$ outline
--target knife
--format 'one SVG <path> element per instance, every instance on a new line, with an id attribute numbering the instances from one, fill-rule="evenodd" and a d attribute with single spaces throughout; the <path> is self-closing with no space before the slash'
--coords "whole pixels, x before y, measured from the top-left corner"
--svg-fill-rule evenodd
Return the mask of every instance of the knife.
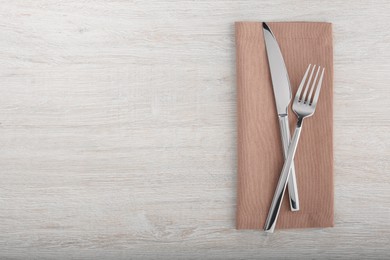
<path id="1" fill-rule="evenodd" d="M 268 60 L 271 76 L 273 89 L 280 128 L 283 147 L 284 158 L 286 159 L 286 155 L 290 142 L 290 132 L 288 120 L 288 107 L 292 97 L 289 78 L 281 51 L 272 31 L 266 23 L 263 23 L 263 32 Z M 292 163 L 290 175 L 288 182 L 288 188 L 290 207 L 291 211 L 299 211 L 299 201 L 294 164 Z"/>

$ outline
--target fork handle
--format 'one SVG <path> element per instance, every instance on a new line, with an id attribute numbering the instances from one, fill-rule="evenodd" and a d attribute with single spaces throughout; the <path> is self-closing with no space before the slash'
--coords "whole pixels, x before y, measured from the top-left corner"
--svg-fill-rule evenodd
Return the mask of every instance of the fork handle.
<path id="1" fill-rule="evenodd" d="M 294 162 L 292 162 L 291 167 L 290 174 L 288 180 L 288 188 L 290 207 L 291 211 L 298 211 L 299 209 L 299 199 L 296 178 Z M 284 159 L 286 159 L 287 154 L 289 145 L 290 143 L 290 131 L 287 113 L 286 115 L 280 115 L 279 118 L 279 124 L 281 133 Z"/>
<path id="2" fill-rule="evenodd" d="M 291 171 L 290 170 L 295 154 L 300 135 L 303 121 L 303 118 L 298 118 L 298 122 L 295 131 L 288 149 L 287 156 L 282 169 L 278 183 L 276 188 L 268 215 L 266 221 L 264 229 L 267 232 L 273 232 L 275 228 L 276 224 L 283 198 L 286 188 L 289 176 Z"/>

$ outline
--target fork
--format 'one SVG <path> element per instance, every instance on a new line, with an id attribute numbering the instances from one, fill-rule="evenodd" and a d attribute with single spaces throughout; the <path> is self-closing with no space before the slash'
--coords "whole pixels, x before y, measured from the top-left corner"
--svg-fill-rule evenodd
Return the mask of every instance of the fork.
<path id="1" fill-rule="evenodd" d="M 293 103 L 293 110 L 297 116 L 298 119 L 295 131 L 287 152 L 287 156 L 282 169 L 281 173 L 268 214 L 265 225 L 264 230 L 271 233 L 274 231 L 287 184 L 289 176 L 291 165 L 293 161 L 298 143 L 304 119 L 313 115 L 315 111 L 319 96 L 325 69 L 320 67 L 319 65 L 317 70 L 315 64 L 311 70 L 311 63 L 307 69 L 300 84 Z M 309 78 L 306 83 L 307 75 L 311 72 Z M 313 99 L 312 95 L 315 88 L 316 89 Z M 314 80 L 312 78 L 316 69 Z M 316 81 L 320 73 L 320 78 Z M 301 94 L 303 89 L 303 94 Z M 309 94 L 307 96 L 308 90 Z"/>

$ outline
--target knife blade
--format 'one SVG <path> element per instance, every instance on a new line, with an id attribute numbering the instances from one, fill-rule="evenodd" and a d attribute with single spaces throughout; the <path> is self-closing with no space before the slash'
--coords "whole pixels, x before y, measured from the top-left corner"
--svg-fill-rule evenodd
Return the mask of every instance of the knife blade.
<path id="1" fill-rule="evenodd" d="M 289 77 L 281 51 L 273 33 L 267 24 L 263 22 L 263 32 L 266 50 L 270 71 L 273 89 L 281 134 L 283 149 L 283 154 L 285 158 L 291 138 L 288 120 L 288 109 L 292 96 Z M 296 180 L 295 169 L 294 165 L 292 164 L 290 175 L 288 182 L 288 187 L 290 207 L 291 211 L 299 211 L 299 199 Z"/>

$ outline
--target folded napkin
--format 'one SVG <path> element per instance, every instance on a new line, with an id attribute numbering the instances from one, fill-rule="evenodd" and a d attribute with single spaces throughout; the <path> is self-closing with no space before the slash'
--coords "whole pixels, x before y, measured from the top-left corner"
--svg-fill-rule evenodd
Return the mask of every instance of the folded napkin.
<path id="1" fill-rule="evenodd" d="M 273 22 L 268 24 L 276 37 L 285 61 L 291 84 L 293 98 L 300 82 L 309 64 L 316 64 L 325 67 L 325 73 L 322 87 L 316 111 L 313 116 L 305 120 L 295 158 L 295 166 L 301 210 L 297 212 L 291 212 L 289 208 L 288 195 L 286 190 L 276 228 L 291 228 L 328 227 L 333 226 L 334 203 L 333 178 L 333 61 L 332 26 L 328 23 L 306 22 L 289 22 L 277 23 Z M 262 229 L 265 221 L 284 162 L 282 149 L 281 138 L 263 35 L 262 24 L 258 22 L 237 22 L 235 26 L 236 30 L 236 50 L 238 113 L 238 179 L 236 225 L 237 229 Z M 292 135 L 297 119 L 290 106 L 289 120 Z"/>

